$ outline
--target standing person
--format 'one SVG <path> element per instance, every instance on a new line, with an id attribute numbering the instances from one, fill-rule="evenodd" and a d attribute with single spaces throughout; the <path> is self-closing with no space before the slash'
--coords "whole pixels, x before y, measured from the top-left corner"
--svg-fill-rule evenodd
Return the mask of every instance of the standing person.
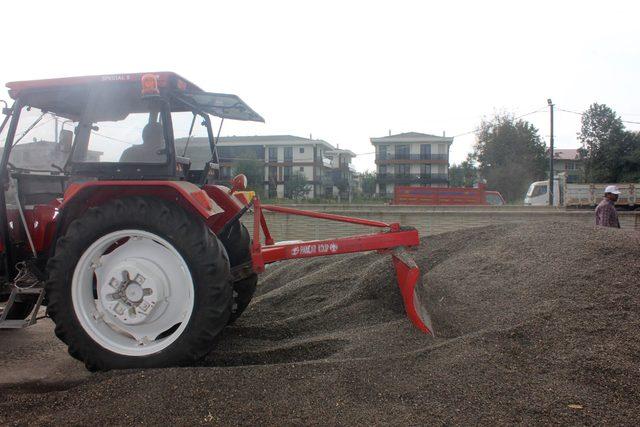
<path id="1" fill-rule="evenodd" d="M 617 212 L 615 208 L 615 203 L 618 199 L 620 192 L 617 186 L 611 185 L 605 188 L 605 193 L 603 199 L 596 208 L 595 212 L 596 220 L 596 225 L 608 227 L 620 228 Z"/>

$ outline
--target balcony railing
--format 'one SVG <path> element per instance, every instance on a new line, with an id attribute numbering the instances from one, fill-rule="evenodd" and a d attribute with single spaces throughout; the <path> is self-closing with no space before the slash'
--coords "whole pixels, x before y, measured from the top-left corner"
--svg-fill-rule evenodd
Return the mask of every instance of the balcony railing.
<path id="1" fill-rule="evenodd" d="M 385 160 L 447 160 L 449 155 L 445 154 L 425 154 L 391 153 L 379 153 L 376 157 L 376 161 Z"/>
<path id="2" fill-rule="evenodd" d="M 219 162 L 222 163 L 232 163 L 230 164 L 236 163 L 241 160 L 247 160 L 256 161 L 262 163 L 264 163 L 265 160 L 262 158 L 254 158 L 256 159 L 248 158 L 240 158 L 225 156 L 223 157 L 219 157 Z"/>
<path id="3" fill-rule="evenodd" d="M 448 182 L 448 174 L 424 174 L 426 175 L 418 174 L 378 174 L 376 179 L 380 183 L 409 184 L 423 184 L 444 183 Z"/>

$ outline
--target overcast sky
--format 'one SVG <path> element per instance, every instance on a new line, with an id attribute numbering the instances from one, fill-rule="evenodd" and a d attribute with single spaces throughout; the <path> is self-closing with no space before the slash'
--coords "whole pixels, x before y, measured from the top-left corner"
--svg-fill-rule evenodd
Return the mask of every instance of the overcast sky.
<path id="1" fill-rule="evenodd" d="M 411 131 L 453 136 L 473 130 L 483 117 L 504 110 L 517 115 L 543 109 L 527 117 L 547 140 L 549 129 L 546 100 L 551 97 L 558 107 L 581 112 L 592 102 L 606 103 L 627 120 L 640 122 L 640 33 L 637 29 L 640 3 L 636 1 L 477 1 L 355 2 L 305 1 L 153 2 L 30 1 L 3 2 L 2 27 L 4 38 L 0 82 L 66 76 L 164 70 L 175 71 L 208 91 L 236 93 L 266 119 L 266 124 L 227 122 L 222 135 L 289 134 L 323 139 L 360 154 L 373 151 L 369 138 Z M 579 116 L 559 111 L 556 116 L 556 148 L 578 148 Z M 460 162 L 473 147 L 473 134 L 456 137 L 451 152 L 452 162 Z M 354 162 L 358 170 L 374 169 L 373 155 L 362 154 Z M 629 129 L 640 129 L 640 125 L 626 124 Z M 0 99 L 9 98 L 3 89 Z"/>

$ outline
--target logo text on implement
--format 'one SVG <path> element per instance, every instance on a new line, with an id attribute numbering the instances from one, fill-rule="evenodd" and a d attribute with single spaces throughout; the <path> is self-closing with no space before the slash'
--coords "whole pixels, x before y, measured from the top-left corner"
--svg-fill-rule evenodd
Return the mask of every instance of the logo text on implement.
<path id="1" fill-rule="evenodd" d="M 298 245 L 291 247 L 291 256 L 310 256 L 318 254 L 336 253 L 339 249 L 338 244 L 334 243 L 314 243 L 312 244 L 306 244 Z"/>
<path id="2" fill-rule="evenodd" d="M 103 81 L 128 81 L 132 79 L 132 75 L 106 75 L 101 77 L 102 82 Z"/>

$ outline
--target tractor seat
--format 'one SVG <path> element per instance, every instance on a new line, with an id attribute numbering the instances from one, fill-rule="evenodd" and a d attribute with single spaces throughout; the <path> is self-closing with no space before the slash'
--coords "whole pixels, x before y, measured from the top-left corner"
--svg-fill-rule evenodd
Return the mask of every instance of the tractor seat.
<path id="1" fill-rule="evenodd" d="M 120 162 L 127 163 L 165 163 L 167 158 L 162 148 L 145 146 L 145 144 L 137 145 L 124 150 L 120 158 Z"/>
<path id="2" fill-rule="evenodd" d="M 165 163 L 167 159 L 162 125 L 156 121 L 146 124 L 142 132 L 142 139 L 143 143 L 139 145 L 135 145 L 124 150 L 120 158 L 120 162 L 141 163 Z"/>

